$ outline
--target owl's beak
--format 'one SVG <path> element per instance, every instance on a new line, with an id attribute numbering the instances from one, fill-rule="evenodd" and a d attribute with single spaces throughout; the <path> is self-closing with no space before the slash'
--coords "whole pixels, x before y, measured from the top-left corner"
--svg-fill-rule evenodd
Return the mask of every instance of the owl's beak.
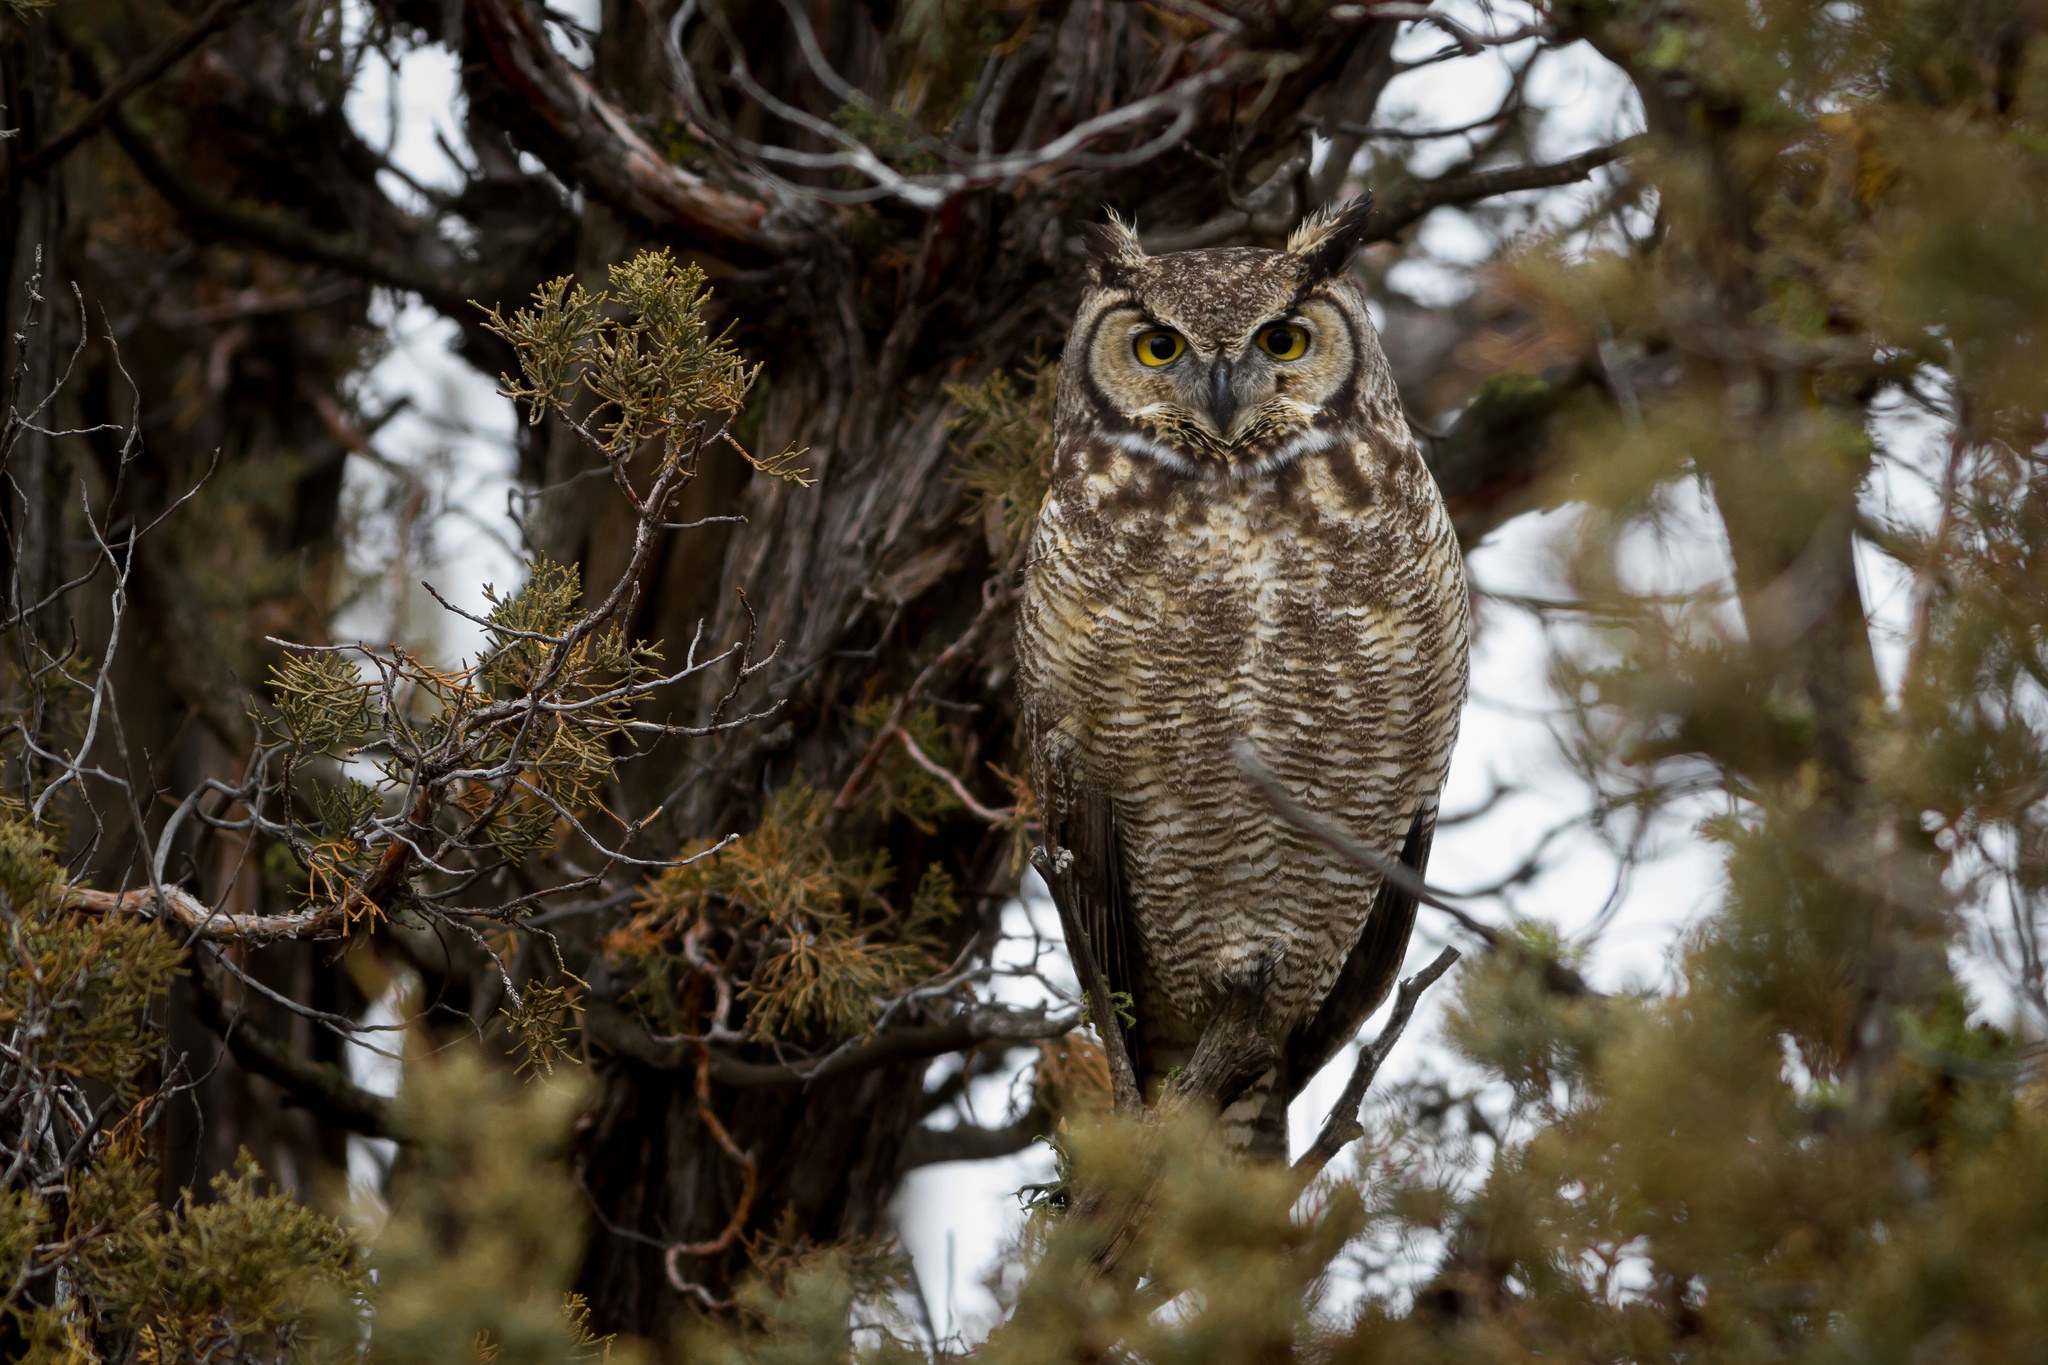
<path id="1" fill-rule="evenodd" d="M 1213 366 L 1210 379 L 1209 410 L 1219 436 L 1228 437 L 1237 408 L 1237 402 L 1231 382 L 1232 365 L 1228 357 L 1220 357 Z"/>

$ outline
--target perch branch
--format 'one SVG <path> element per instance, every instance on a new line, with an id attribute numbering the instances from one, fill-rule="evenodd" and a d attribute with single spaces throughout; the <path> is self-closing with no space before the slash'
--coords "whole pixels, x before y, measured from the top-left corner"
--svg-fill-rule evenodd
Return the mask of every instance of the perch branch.
<path id="1" fill-rule="evenodd" d="M 1166 1108 L 1175 1112 L 1200 1099 L 1219 1111 L 1229 1106 L 1276 1061 L 1279 1051 L 1264 1023 L 1263 982 L 1260 987 L 1239 986 L 1209 1020 L 1186 1067 L 1172 1085 Z"/>

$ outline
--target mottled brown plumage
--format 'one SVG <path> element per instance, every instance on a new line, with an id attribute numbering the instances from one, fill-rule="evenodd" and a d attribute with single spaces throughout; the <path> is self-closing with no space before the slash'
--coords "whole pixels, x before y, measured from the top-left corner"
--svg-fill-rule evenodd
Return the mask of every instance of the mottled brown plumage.
<path id="1" fill-rule="evenodd" d="M 1284 251 L 1221 248 L 1148 258 L 1121 224 L 1090 230 L 1097 283 L 1082 300 L 1062 361 L 1052 485 L 1033 536 L 1019 625 L 1020 699 L 1048 843 L 1075 855 L 1078 913 L 1112 988 L 1133 995 L 1139 1077 L 1153 1087 L 1188 1058 L 1206 1023 L 1233 989 L 1253 991 L 1281 1063 L 1229 1112 L 1255 1151 L 1284 1151 L 1286 1102 L 1391 989 L 1414 920 L 1414 902 L 1279 820 L 1241 779 L 1230 746 L 1245 737 L 1297 798 L 1419 871 L 1424 865 L 1467 681 L 1467 595 L 1456 537 L 1409 429 L 1361 293 L 1344 270 L 1364 221 L 1364 206 L 1304 225 Z"/>

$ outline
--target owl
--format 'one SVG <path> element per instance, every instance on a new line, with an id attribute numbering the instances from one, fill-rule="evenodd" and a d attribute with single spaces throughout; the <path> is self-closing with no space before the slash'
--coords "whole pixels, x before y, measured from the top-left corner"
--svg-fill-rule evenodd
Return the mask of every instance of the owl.
<path id="1" fill-rule="evenodd" d="M 1051 483 L 1028 550 L 1017 637 L 1020 712 L 1048 847 L 1071 853 L 1074 913 L 1113 992 L 1128 992 L 1136 1022 L 1126 1037 L 1141 1082 L 1152 1092 L 1188 1058 L 1226 997 L 1251 998 L 1278 1061 L 1223 1114 L 1227 1131 L 1252 1154 L 1285 1156 L 1287 1103 L 1390 992 L 1414 921 L 1415 898 L 1339 857 L 1276 815 L 1242 777 L 1232 745 L 1246 739 L 1294 797 L 1419 874 L 1425 866 L 1468 678 L 1468 594 L 1456 534 L 1410 430 L 1361 290 L 1347 269 L 1371 210 L 1367 201 L 1305 221 L 1283 249 L 1225 248 L 1149 256 L 1121 222 L 1087 229 L 1091 279 L 1062 354 Z"/>

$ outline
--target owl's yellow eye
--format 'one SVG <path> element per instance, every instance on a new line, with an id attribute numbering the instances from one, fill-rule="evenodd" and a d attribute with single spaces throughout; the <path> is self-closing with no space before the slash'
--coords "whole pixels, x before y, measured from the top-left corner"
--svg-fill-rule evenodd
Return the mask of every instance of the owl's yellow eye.
<path id="1" fill-rule="evenodd" d="M 1139 334 L 1134 343 L 1134 351 L 1138 359 L 1146 366 L 1155 368 L 1171 363 L 1185 351 L 1185 342 L 1178 334 L 1166 329 L 1153 329 Z"/>
<path id="2" fill-rule="evenodd" d="M 1307 330 L 1298 325 L 1281 324 L 1266 328 L 1258 335 L 1258 343 L 1267 353 L 1279 360 L 1294 360 L 1303 355 L 1307 349 L 1308 337 Z"/>

